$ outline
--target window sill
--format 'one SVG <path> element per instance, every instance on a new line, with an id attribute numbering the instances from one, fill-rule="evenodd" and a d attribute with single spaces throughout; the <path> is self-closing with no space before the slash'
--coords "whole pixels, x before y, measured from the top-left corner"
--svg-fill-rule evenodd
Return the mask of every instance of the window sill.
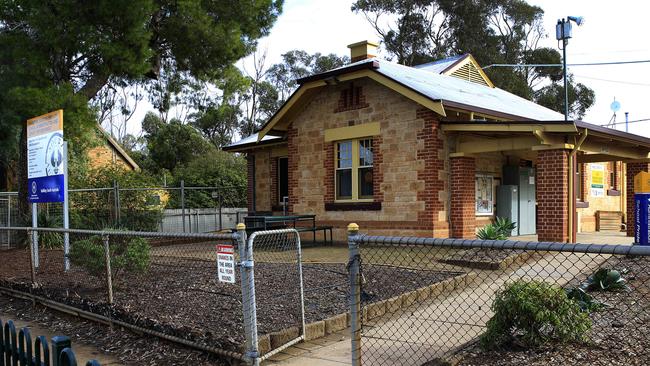
<path id="1" fill-rule="evenodd" d="M 381 202 L 334 202 L 332 203 L 325 203 L 325 210 L 328 211 L 377 211 L 381 210 Z"/>
<path id="2" fill-rule="evenodd" d="M 607 192 L 607 196 L 620 196 L 621 194 L 620 190 L 610 189 L 608 189 Z"/>
<path id="3" fill-rule="evenodd" d="M 589 202 L 581 201 L 576 201 L 576 208 L 588 208 L 589 206 Z"/>

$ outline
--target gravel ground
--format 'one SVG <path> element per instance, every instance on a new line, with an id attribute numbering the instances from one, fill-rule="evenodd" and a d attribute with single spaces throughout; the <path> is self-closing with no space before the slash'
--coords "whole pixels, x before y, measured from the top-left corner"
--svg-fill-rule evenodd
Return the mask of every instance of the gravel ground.
<path id="1" fill-rule="evenodd" d="M 216 279 L 216 271 L 214 262 L 165 256 L 154 258 L 151 268 L 145 275 L 124 274 L 116 278 L 114 284 L 114 306 L 108 306 L 104 281 L 93 277 L 78 268 L 64 274 L 60 251 L 43 251 L 37 281 L 41 286 L 32 290 L 29 280 L 29 271 L 24 268 L 28 252 L 18 250 L 2 252 L 4 265 L 0 268 L 0 285 L 8 286 L 41 295 L 53 300 L 144 327 L 223 349 L 238 350 L 244 340 L 241 292 L 238 273 L 236 284 L 219 283 Z M 297 265 L 287 263 L 266 263 L 257 259 L 255 266 L 258 329 L 262 334 L 280 330 L 300 324 L 299 288 Z M 303 275 L 305 287 L 305 309 L 307 322 L 319 320 L 347 311 L 347 270 L 344 264 L 320 264 L 311 263 L 303 265 Z M 365 299 L 370 302 L 383 300 L 455 276 L 458 272 L 421 271 L 385 266 L 369 266 L 363 271 L 366 282 L 364 289 Z"/>
<path id="2" fill-rule="evenodd" d="M 542 365 L 650 365 L 650 349 L 647 344 L 650 337 L 650 258 L 627 258 L 617 257 L 611 259 L 603 266 L 629 272 L 625 274 L 630 290 L 623 292 L 590 292 L 595 298 L 610 305 L 608 308 L 591 314 L 593 325 L 590 335 L 590 341 L 582 344 L 554 345 L 535 350 L 519 350 L 515 349 L 486 352 L 475 346 L 461 353 L 463 359 L 459 365 Z"/>

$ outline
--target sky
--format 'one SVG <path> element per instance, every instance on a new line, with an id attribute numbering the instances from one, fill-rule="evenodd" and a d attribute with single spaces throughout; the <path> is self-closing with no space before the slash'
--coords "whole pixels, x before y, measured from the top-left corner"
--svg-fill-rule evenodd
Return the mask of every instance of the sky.
<path id="1" fill-rule="evenodd" d="M 617 1 L 585 0 L 560 1 L 556 0 L 530 0 L 527 2 L 541 7 L 545 11 L 544 26 L 549 37 L 541 42 L 541 46 L 558 48 L 555 38 L 555 25 L 558 19 L 570 16 L 584 16 L 587 22 L 581 27 L 573 26 L 573 36 L 567 48 L 567 63 L 584 63 L 641 60 L 650 60 L 650 43 L 646 38 L 650 33 L 650 24 L 647 20 L 647 14 L 650 9 L 650 2 L 626 0 Z M 352 1 L 340 0 L 286 0 L 283 11 L 268 36 L 260 40 L 258 49 L 267 54 L 266 65 L 281 62 L 281 55 L 289 50 L 300 49 L 313 53 L 349 55 L 347 45 L 364 40 L 379 41 L 379 36 L 362 15 L 351 12 Z M 613 115 L 610 106 L 614 98 L 622 104 L 616 118 L 617 122 L 625 122 L 625 112 L 629 112 L 629 121 L 650 118 L 650 63 L 605 66 L 579 66 L 569 67 L 569 72 L 574 74 L 576 80 L 595 90 L 596 101 L 582 120 L 599 125 L 608 123 Z M 629 132 L 650 137 L 650 121 L 629 124 Z M 241 67 L 251 67 L 251 57 L 237 63 Z M 146 111 L 141 109 L 136 117 L 137 125 Z M 625 124 L 616 125 L 616 129 L 625 130 Z"/>

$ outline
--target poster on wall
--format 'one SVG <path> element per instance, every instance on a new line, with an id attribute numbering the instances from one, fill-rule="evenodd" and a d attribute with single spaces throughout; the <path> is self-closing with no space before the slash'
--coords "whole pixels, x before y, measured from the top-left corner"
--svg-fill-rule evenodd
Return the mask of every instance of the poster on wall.
<path id="1" fill-rule="evenodd" d="M 493 188 L 494 180 L 493 176 L 487 175 L 476 175 L 476 215 L 493 215 Z"/>
<path id="2" fill-rule="evenodd" d="M 63 111 L 59 110 L 27 120 L 27 147 L 28 169 L 28 182 L 29 202 L 33 203 L 50 202 L 64 202 L 64 166 Z"/>
<path id="3" fill-rule="evenodd" d="M 604 165 L 600 164 L 590 164 L 591 177 L 590 188 L 590 197 L 604 197 L 605 194 L 604 189 L 605 181 L 604 183 L 605 174 L 604 169 Z"/>

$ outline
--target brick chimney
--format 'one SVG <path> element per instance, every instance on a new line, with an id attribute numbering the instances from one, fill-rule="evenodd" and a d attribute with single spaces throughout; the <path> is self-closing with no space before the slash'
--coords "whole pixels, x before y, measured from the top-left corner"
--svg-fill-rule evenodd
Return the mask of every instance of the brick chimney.
<path id="1" fill-rule="evenodd" d="M 350 50 L 350 57 L 352 63 L 363 60 L 371 58 L 376 57 L 376 53 L 378 44 L 366 40 L 360 42 L 354 43 L 347 46 Z"/>

